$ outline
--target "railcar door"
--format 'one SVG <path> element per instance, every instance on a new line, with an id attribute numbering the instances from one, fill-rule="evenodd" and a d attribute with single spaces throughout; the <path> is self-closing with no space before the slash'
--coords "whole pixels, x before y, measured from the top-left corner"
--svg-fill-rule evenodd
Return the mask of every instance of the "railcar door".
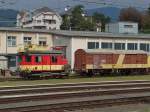
<path id="1" fill-rule="evenodd" d="M 100 66 L 99 63 L 100 65 L 99 61 L 100 63 L 99 55 L 94 55 L 93 58 L 93 68 L 95 69 L 99 69 Z"/>
<path id="2" fill-rule="evenodd" d="M 56 55 L 51 55 L 50 60 L 51 64 L 50 68 L 52 72 L 55 71 L 57 71 L 58 60 L 58 56 Z"/>
<path id="3" fill-rule="evenodd" d="M 43 69 L 42 56 L 40 55 L 35 55 L 34 57 L 35 59 L 34 60 L 35 70 L 41 72 L 43 71 Z"/>
<path id="4" fill-rule="evenodd" d="M 50 56 L 48 55 L 42 55 L 42 67 L 43 71 L 48 71 L 46 72 L 50 71 Z"/>

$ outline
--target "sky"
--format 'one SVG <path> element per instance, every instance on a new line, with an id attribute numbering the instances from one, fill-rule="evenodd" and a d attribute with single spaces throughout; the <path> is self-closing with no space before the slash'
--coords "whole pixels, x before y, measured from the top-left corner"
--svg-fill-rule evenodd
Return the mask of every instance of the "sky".
<path id="1" fill-rule="evenodd" d="M 89 9 L 94 8 L 110 6 L 113 7 L 125 8 L 126 7 L 133 6 L 140 9 L 141 10 L 147 9 L 147 8 L 150 4 L 150 0 L 0 0 L 0 8 L 21 10 L 23 9 L 32 10 L 36 9 L 40 7 L 46 6 L 59 12 L 64 11 L 65 7 L 69 6 L 71 7 L 75 5 L 81 4 L 85 6 L 85 8 Z"/>

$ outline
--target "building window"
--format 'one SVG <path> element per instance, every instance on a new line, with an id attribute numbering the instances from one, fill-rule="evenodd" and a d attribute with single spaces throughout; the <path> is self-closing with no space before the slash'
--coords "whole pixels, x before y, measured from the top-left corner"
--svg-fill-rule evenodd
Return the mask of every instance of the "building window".
<path id="1" fill-rule="evenodd" d="M 150 51 L 149 46 L 149 44 L 147 44 L 141 43 L 140 46 L 140 50 L 146 51 Z"/>
<path id="2" fill-rule="evenodd" d="M 102 42 L 101 44 L 101 48 L 104 49 L 112 49 L 112 43 L 106 42 Z"/>
<path id="3" fill-rule="evenodd" d="M 8 44 L 7 42 L 8 46 L 9 47 L 16 47 L 16 37 L 14 36 L 8 36 L 7 39 Z"/>
<path id="4" fill-rule="evenodd" d="M 56 20 L 44 20 L 45 25 L 46 23 L 49 24 L 56 24 Z"/>
<path id="5" fill-rule="evenodd" d="M 33 37 L 24 37 L 24 43 L 25 45 L 30 44 L 31 44 L 32 38 Z"/>
<path id="6" fill-rule="evenodd" d="M 42 60 L 41 56 L 35 56 L 35 62 L 38 63 L 42 62 Z"/>
<path id="7" fill-rule="evenodd" d="M 137 43 L 128 43 L 127 45 L 127 49 L 130 50 L 137 50 Z"/>
<path id="8" fill-rule="evenodd" d="M 133 28 L 133 25 L 124 25 L 124 28 Z"/>
<path id="9" fill-rule="evenodd" d="M 88 42 L 88 49 L 99 49 L 99 42 Z"/>
<path id="10" fill-rule="evenodd" d="M 56 20 L 50 20 L 50 22 L 48 23 L 52 24 L 56 24 Z"/>
<path id="11" fill-rule="evenodd" d="M 125 50 L 125 43 L 115 43 L 114 46 L 115 50 Z"/>
<path id="12" fill-rule="evenodd" d="M 41 20 L 37 20 L 37 23 L 41 23 Z"/>
<path id="13" fill-rule="evenodd" d="M 15 67 L 16 65 L 16 57 L 14 56 L 10 57 L 9 58 L 8 66 L 11 67 Z"/>
<path id="14" fill-rule="evenodd" d="M 42 46 L 46 46 L 47 44 L 47 38 L 45 37 L 39 37 L 39 45 Z"/>

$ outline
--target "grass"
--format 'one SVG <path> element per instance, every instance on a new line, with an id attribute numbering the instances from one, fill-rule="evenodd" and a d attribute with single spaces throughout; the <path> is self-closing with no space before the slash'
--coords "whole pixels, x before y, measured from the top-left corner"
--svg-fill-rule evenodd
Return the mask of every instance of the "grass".
<path id="1" fill-rule="evenodd" d="M 108 81 L 118 81 L 133 80 L 150 80 L 150 75 L 138 75 L 136 76 L 120 76 L 100 77 L 101 76 L 97 77 L 93 77 L 89 78 L 88 76 L 88 78 L 84 77 L 85 78 L 81 77 L 83 78 L 72 77 L 65 79 L 55 79 L 39 80 L 21 80 L 5 81 L 0 81 L 0 86 L 14 86 L 25 85 L 29 85 L 44 84 L 52 84 L 67 83 L 72 83 L 87 82 L 93 82 Z"/>

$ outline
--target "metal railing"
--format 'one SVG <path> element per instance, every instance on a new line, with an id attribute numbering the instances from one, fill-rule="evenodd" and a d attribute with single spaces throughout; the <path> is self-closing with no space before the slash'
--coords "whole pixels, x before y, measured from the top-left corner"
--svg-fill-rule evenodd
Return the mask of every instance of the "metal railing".
<path id="1" fill-rule="evenodd" d="M 27 44 L 25 45 L 18 45 L 18 49 L 17 52 L 21 52 L 32 51 L 41 51 L 50 50 L 49 46 L 48 45 L 44 46 L 39 45 L 35 44 Z"/>

